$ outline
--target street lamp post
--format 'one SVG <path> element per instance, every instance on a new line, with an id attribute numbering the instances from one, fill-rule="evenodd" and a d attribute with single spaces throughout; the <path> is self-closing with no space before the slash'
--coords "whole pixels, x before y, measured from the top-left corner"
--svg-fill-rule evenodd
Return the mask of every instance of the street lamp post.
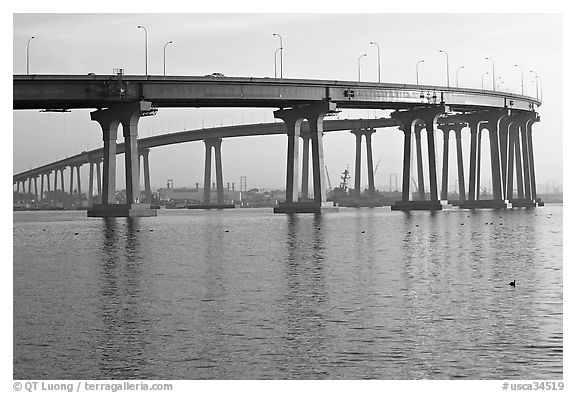
<path id="1" fill-rule="evenodd" d="M 449 80 L 449 57 L 447 52 L 443 50 L 439 50 L 439 52 L 441 52 L 445 54 L 446 56 L 446 69 L 447 83 L 447 87 L 451 86 L 450 85 Z"/>
<path id="2" fill-rule="evenodd" d="M 283 76 L 283 43 L 282 38 L 279 34 L 275 33 L 273 33 L 273 36 L 277 36 L 280 40 L 280 77 L 282 80 Z"/>
<path id="3" fill-rule="evenodd" d="M 275 50 L 274 55 L 274 78 L 277 78 L 277 53 L 282 49 L 280 48 L 279 48 Z"/>
<path id="4" fill-rule="evenodd" d="M 358 80 L 360 83 L 361 79 L 361 74 L 360 61 L 363 57 L 367 56 L 367 54 L 363 54 L 359 56 L 358 61 Z"/>
<path id="5" fill-rule="evenodd" d="M 496 78 L 495 75 L 495 63 L 493 59 L 489 57 L 486 57 L 485 60 L 490 60 L 492 63 L 492 68 L 493 84 L 493 88 L 494 92 L 496 90 L 495 83 Z"/>
<path id="6" fill-rule="evenodd" d="M 530 70 L 529 73 L 533 73 L 534 74 L 536 89 L 536 98 L 539 99 L 539 80 L 538 76 L 534 71 Z"/>
<path id="7" fill-rule="evenodd" d="M 375 45 L 377 48 L 377 54 L 378 60 L 377 58 L 378 70 L 378 83 L 382 82 L 381 81 L 380 74 L 380 48 L 378 43 L 374 42 L 371 41 L 370 44 Z"/>
<path id="8" fill-rule="evenodd" d="M 421 60 L 416 63 L 416 85 L 420 84 L 419 83 L 419 64 L 424 62 L 424 60 Z"/>
<path id="9" fill-rule="evenodd" d="M 169 44 L 173 43 L 172 39 L 164 44 L 163 57 L 164 73 L 164 77 L 166 74 L 166 48 Z"/>
<path id="10" fill-rule="evenodd" d="M 148 46 L 147 31 L 144 25 L 138 25 L 138 28 L 142 28 L 144 30 L 145 34 L 145 71 L 147 77 L 148 75 L 147 66 L 148 62 L 147 49 Z"/>
<path id="11" fill-rule="evenodd" d="M 485 72 L 482 76 L 482 90 L 484 90 L 484 78 L 485 76 L 490 74 L 489 72 Z"/>
<path id="12" fill-rule="evenodd" d="M 457 69 L 456 74 L 456 87 L 459 87 L 459 72 L 460 70 L 466 68 L 463 66 L 461 66 Z"/>
<path id="13" fill-rule="evenodd" d="M 514 66 L 519 68 L 521 72 L 521 94 L 524 95 L 524 84 L 523 79 L 524 81 L 523 73 L 523 69 L 521 65 L 515 64 Z"/>
<path id="14" fill-rule="evenodd" d="M 499 87 L 504 84 L 503 78 L 502 77 L 498 77 L 497 79 L 498 83 L 497 84 L 497 88 L 501 88 Z"/>
<path id="15" fill-rule="evenodd" d="M 29 45 L 31 40 L 35 38 L 36 37 L 32 36 L 28 39 L 27 44 L 26 61 L 26 74 L 29 75 Z"/>

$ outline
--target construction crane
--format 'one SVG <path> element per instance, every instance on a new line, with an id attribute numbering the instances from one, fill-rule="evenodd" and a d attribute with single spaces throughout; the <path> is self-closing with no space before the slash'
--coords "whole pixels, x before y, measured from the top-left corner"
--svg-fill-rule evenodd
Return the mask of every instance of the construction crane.
<path id="1" fill-rule="evenodd" d="M 382 158 L 380 158 L 378 162 L 374 168 L 373 174 L 375 175 L 377 171 L 382 160 Z"/>
<path id="2" fill-rule="evenodd" d="M 328 191 L 332 190 L 331 183 L 328 171 L 327 166 L 325 166 L 325 170 L 328 183 L 329 189 Z"/>

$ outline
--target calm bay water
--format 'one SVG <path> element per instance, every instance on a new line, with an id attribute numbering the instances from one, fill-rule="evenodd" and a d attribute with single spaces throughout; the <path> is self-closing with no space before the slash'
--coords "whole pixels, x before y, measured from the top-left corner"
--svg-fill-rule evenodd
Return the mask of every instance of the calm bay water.
<path id="1" fill-rule="evenodd" d="M 14 379 L 308 379 L 561 379 L 563 375 L 562 206 L 550 205 L 533 210 L 412 212 L 408 214 L 387 209 L 342 209 L 337 213 L 321 215 L 274 215 L 270 209 L 244 209 L 221 211 L 159 211 L 159 217 L 134 219 L 87 219 L 84 212 L 15 212 L 13 237 L 14 259 Z M 507 284 L 515 278 L 515 289 Z"/>

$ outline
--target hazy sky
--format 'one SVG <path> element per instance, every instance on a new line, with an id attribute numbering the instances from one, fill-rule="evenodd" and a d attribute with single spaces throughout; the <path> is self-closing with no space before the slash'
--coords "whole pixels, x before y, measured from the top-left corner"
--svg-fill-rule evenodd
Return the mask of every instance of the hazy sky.
<path id="1" fill-rule="evenodd" d="M 13 73 L 26 73 L 26 41 L 34 34 L 30 47 L 30 74 L 111 74 L 114 68 L 124 68 L 126 74 L 144 74 L 144 31 L 136 26 L 145 25 L 148 31 L 148 74 L 161 75 L 163 71 L 163 47 L 168 40 L 174 41 L 167 48 L 167 75 L 203 75 L 217 71 L 229 76 L 274 77 L 274 53 L 280 41 L 271 34 L 280 33 L 284 42 L 284 78 L 356 80 L 359 55 L 368 53 L 361 61 L 362 80 L 377 81 L 377 51 L 370 41 L 379 42 L 381 50 L 382 82 L 415 83 L 415 65 L 421 58 L 420 83 L 445 85 L 445 57 L 438 49 L 449 52 L 451 85 L 455 84 L 457 68 L 461 66 L 458 83 L 462 87 L 481 88 L 483 73 L 491 71 L 491 63 L 485 60 L 487 56 L 494 59 L 496 76 L 502 78 L 504 89 L 520 94 L 521 74 L 515 63 L 524 67 L 524 94 L 536 95 L 532 71 L 537 73 L 542 83 L 543 104 L 538 110 L 543 120 L 534 126 L 534 149 L 537 181 L 542 192 L 547 180 L 562 185 L 563 93 L 562 44 L 562 14 L 393 14 L 389 13 L 290 14 L 13 14 Z M 75 110 L 66 114 L 13 111 L 13 174 L 101 146 L 101 132 L 97 123 L 90 121 L 89 110 Z M 286 135 L 225 140 L 222 145 L 224 181 L 239 184 L 240 176 L 246 176 L 248 187 L 285 187 Z M 140 119 L 140 137 L 201 127 L 273 121 L 272 109 L 160 109 L 156 116 Z M 174 179 L 174 186 L 189 186 L 203 182 L 204 145 L 195 143 L 157 148 L 150 153 L 152 187 L 165 186 L 167 179 Z M 399 183 L 402 169 L 402 133 L 395 128 L 377 131 L 373 139 L 374 164 L 379 163 L 375 184 L 382 189 L 388 189 L 391 174 L 397 174 Z M 345 132 L 325 134 L 325 160 L 334 187 L 346 166 L 354 167 L 354 135 Z M 382 116 L 382 112 L 343 110 L 341 118 Z M 489 185 L 489 161 L 484 160 L 482 185 Z M 441 138 L 437 135 L 437 167 L 441 168 Z M 453 160 L 449 190 L 454 190 L 456 167 Z M 491 88 L 492 78 L 490 74 L 484 78 L 485 88 Z M 118 170 L 123 171 L 123 159 L 118 157 Z M 465 167 L 467 171 L 467 141 L 465 137 Z M 123 175 L 118 177 L 118 187 L 123 188 Z M 87 176 L 88 166 L 81 170 Z"/>

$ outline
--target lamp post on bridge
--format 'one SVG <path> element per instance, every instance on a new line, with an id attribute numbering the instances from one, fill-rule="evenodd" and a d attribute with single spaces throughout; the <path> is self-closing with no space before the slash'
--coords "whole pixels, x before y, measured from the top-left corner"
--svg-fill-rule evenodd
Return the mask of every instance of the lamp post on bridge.
<path id="1" fill-rule="evenodd" d="M 495 80 L 496 80 L 495 73 L 495 63 L 493 59 L 489 57 L 486 57 L 485 60 L 490 60 L 492 63 L 492 68 L 493 84 L 493 91 L 497 90 L 496 89 Z"/>
<path id="2" fill-rule="evenodd" d="M 277 78 L 277 53 L 282 49 L 280 48 L 279 48 L 275 50 L 274 55 L 274 78 Z"/>
<path id="3" fill-rule="evenodd" d="M 482 85 L 481 83 L 482 87 L 482 90 L 484 90 L 484 77 L 487 75 L 489 75 L 489 72 L 485 72 L 482 76 Z"/>
<path id="4" fill-rule="evenodd" d="M 450 87 L 449 78 L 449 57 L 447 52 L 443 50 L 439 50 L 439 52 L 444 53 L 446 56 L 446 69 L 447 83 L 447 87 Z"/>
<path id="5" fill-rule="evenodd" d="M 459 87 L 459 72 L 460 70 L 466 68 L 463 66 L 461 66 L 457 69 L 456 74 L 456 87 Z"/>
<path id="6" fill-rule="evenodd" d="M 533 73 L 534 74 L 536 89 L 536 98 L 539 99 L 539 80 L 538 76 L 534 71 L 530 70 L 529 73 Z"/>
<path id="7" fill-rule="evenodd" d="M 32 36 L 28 39 L 27 44 L 26 61 L 26 74 L 29 75 L 29 45 L 31 40 L 35 38 L 36 37 Z"/>
<path id="8" fill-rule="evenodd" d="M 515 64 L 514 66 L 519 68 L 521 72 L 521 94 L 524 95 L 524 84 L 523 69 L 521 65 Z"/>
<path id="9" fill-rule="evenodd" d="M 275 33 L 273 33 L 273 36 L 277 36 L 280 40 L 280 77 L 282 80 L 283 76 L 283 42 L 282 38 L 279 34 Z"/>
<path id="10" fill-rule="evenodd" d="M 145 34 L 145 70 L 146 76 L 148 76 L 148 72 L 147 67 L 148 61 L 147 48 L 148 46 L 147 31 L 144 25 L 138 25 L 138 28 L 142 28 L 144 30 Z"/>
<path id="11" fill-rule="evenodd" d="M 497 80 L 498 84 L 497 82 L 497 88 L 501 88 L 499 87 L 504 84 L 504 81 L 502 77 L 498 77 Z"/>
<path id="12" fill-rule="evenodd" d="M 416 85 L 420 84 L 419 83 L 419 65 L 425 61 L 423 60 L 421 60 L 416 63 Z"/>
<path id="13" fill-rule="evenodd" d="M 378 70 L 378 83 L 382 82 L 381 81 L 380 74 L 380 48 L 378 43 L 371 41 L 370 44 L 375 45 L 377 48 L 377 54 L 378 60 L 377 58 Z"/>
<path id="14" fill-rule="evenodd" d="M 163 63 L 164 77 L 166 74 L 166 48 L 168 45 L 173 43 L 172 39 L 164 44 L 163 57 Z"/>
<path id="15" fill-rule="evenodd" d="M 360 83 L 361 79 L 361 72 L 360 61 L 363 57 L 367 56 L 367 54 L 363 54 L 359 56 L 358 61 L 358 80 Z"/>

